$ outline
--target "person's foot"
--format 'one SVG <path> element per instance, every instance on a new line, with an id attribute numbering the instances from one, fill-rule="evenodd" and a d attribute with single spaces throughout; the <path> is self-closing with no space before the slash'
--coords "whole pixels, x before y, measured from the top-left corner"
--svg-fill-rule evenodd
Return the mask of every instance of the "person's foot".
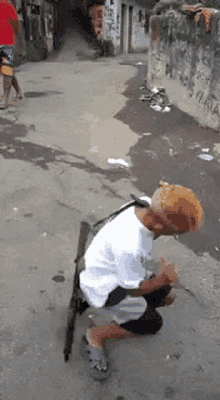
<path id="1" fill-rule="evenodd" d="M 92 335 L 90 332 L 92 328 L 87 330 L 86 335 L 82 338 L 81 347 L 81 353 L 85 359 L 89 362 L 89 371 L 90 375 L 97 379 L 102 379 L 107 377 L 109 373 L 108 369 L 109 365 L 109 360 L 104 347 L 99 345 L 101 344 L 97 342 L 98 341 L 91 339 Z"/>
<path id="2" fill-rule="evenodd" d="M 16 94 L 16 98 L 20 100 L 22 100 L 23 97 L 21 92 L 17 92 Z"/>
<path id="3" fill-rule="evenodd" d="M 102 356 L 101 358 L 100 356 L 98 361 L 97 359 L 96 368 L 100 371 L 106 371 L 107 369 L 107 361 L 104 356 L 104 360 L 103 358 L 104 350 L 101 341 L 94 338 L 94 330 L 95 329 L 91 328 L 87 330 L 86 334 L 86 338 L 89 346 L 98 349 L 98 350 Z"/>
<path id="4" fill-rule="evenodd" d="M 10 101 L 10 106 L 12 106 L 16 107 L 20 105 L 20 99 L 16 96 L 17 97 L 13 97 L 15 98 Z"/>
<path id="5" fill-rule="evenodd" d="M 8 103 L 4 103 L 4 102 L 0 104 L 0 109 L 4 110 L 8 108 Z"/>
<path id="6" fill-rule="evenodd" d="M 7 98 L 4 94 L 1 99 L 2 103 L 1 104 L 1 109 L 7 109 L 9 105 L 9 101 L 8 96 Z"/>

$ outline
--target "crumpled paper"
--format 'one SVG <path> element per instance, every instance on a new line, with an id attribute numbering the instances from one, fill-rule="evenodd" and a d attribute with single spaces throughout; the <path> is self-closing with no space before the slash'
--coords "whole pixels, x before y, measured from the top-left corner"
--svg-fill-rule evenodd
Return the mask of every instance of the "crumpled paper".
<path id="1" fill-rule="evenodd" d="M 122 165 L 126 167 L 129 167 L 129 165 L 125 160 L 118 158 L 120 159 L 110 158 L 108 160 L 109 165 L 110 164 L 118 164 Z"/>

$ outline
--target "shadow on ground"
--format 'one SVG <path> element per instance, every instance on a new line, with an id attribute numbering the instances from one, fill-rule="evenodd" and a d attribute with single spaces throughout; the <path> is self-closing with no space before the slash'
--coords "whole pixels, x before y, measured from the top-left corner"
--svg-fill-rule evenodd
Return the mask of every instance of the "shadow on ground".
<path id="1" fill-rule="evenodd" d="M 130 172 L 122 168 L 113 168 L 104 170 L 88 160 L 84 157 L 72 153 L 68 153 L 60 149 L 55 149 L 51 147 L 47 147 L 32 143 L 33 142 L 23 141 L 18 138 L 25 138 L 30 130 L 35 130 L 35 126 L 33 124 L 27 127 L 23 124 L 17 124 L 5 118 L 0 118 L 0 154 L 6 159 L 16 159 L 28 162 L 45 170 L 49 170 L 50 164 L 54 164 L 56 165 L 60 164 L 83 170 L 92 174 L 93 173 L 99 174 L 103 176 L 111 182 L 114 182 L 121 179 L 130 177 Z"/>

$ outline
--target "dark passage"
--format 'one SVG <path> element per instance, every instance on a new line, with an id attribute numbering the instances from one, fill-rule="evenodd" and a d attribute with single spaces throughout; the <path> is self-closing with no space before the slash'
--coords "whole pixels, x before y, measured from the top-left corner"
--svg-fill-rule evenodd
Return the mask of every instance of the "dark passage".
<path id="1" fill-rule="evenodd" d="M 55 28 L 54 43 L 55 52 L 50 57 L 50 59 L 60 61 L 72 61 L 75 59 L 93 59 L 101 54 L 100 43 L 97 39 L 93 24 L 89 14 L 89 9 L 94 5 L 104 5 L 105 1 L 103 0 L 86 0 L 82 1 L 74 0 L 70 0 L 65 2 L 60 2 L 58 14 L 57 25 Z"/>

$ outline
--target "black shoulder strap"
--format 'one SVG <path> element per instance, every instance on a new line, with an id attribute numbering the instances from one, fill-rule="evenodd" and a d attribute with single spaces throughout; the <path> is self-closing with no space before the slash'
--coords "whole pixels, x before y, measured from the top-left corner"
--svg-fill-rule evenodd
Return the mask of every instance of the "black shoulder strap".
<path id="1" fill-rule="evenodd" d="M 150 203 L 145 200 L 140 199 L 134 195 L 132 194 L 130 195 L 133 200 L 133 201 L 120 208 L 120 209 L 112 213 L 107 217 L 97 222 L 94 226 L 94 228 L 98 226 L 100 224 L 105 222 L 109 220 L 112 220 L 118 215 L 122 212 L 129 208 L 133 206 L 138 206 L 144 208 L 148 208 L 150 207 Z"/>

